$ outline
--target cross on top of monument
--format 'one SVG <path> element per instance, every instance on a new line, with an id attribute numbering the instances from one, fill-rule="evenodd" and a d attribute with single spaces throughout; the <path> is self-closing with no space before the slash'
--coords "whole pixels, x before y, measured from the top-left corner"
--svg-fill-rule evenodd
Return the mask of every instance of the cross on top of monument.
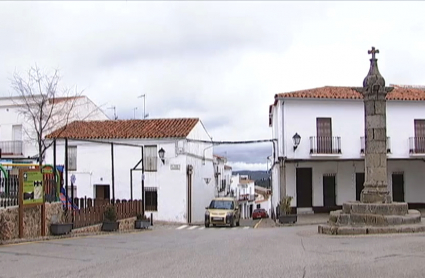
<path id="1" fill-rule="evenodd" d="M 378 49 L 374 49 L 376 48 L 374 47 L 373 46 L 371 50 L 368 50 L 368 54 L 372 54 L 372 59 L 374 59 L 375 61 L 376 57 L 375 59 L 375 54 L 378 54 L 379 52 L 379 50 Z"/>

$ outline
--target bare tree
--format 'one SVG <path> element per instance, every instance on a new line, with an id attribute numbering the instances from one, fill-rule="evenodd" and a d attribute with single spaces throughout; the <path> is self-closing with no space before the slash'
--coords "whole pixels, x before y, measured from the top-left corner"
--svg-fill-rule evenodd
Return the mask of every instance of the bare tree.
<path id="1" fill-rule="evenodd" d="M 54 70 L 53 74 L 49 75 L 41 72 L 42 71 L 36 66 L 30 68 L 25 78 L 16 73 L 12 77 L 12 87 L 17 96 L 12 98 L 18 108 L 19 114 L 23 116 L 25 120 L 23 128 L 29 140 L 34 142 L 37 147 L 39 164 L 41 167 L 46 150 L 52 145 L 53 141 L 45 139 L 45 136 L 54 130 L 67 126 L 73 116 L 73 112 L 76 106 L 78 99 L 82 96 L 82 92 L 66 88 L 63 89 L 59 88 L 60 79 L 59 70 Z"/>

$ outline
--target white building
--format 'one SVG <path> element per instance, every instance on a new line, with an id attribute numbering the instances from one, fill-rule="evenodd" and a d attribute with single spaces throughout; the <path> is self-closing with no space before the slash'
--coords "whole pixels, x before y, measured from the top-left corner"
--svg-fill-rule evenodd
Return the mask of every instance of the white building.
<path id="1" fill-rule="evenodd" d="M 226 157 L 219 156 L 217 155 L 213 155 L 214 162 L 213 162 L 215 174 L 216 194 L 220 197 L 228 196 L 230 193 L 230 185 L 231 181 L 232 169 L 230 166 L 226 165 L 227 161 Z"/>
<path id="2" fill-rule="evenodd" d="M 35 129 L 34 124 L 23 116 L 20 112 L 23 108 L 25 104 L 22 97 L 4 97 L 0 99 L 0 146 L 2 158 L 13 161 L 24 160 L 35 160 L 38 156 L 37 140 L 35 140 Z M 69 115 L 67 118 L 69 122 L 76 120 L 107 120 L 108 118 L 100 108 L 93 103 L 90 99 L 85 96 L 80 96 L 82 97 L 49 99 L 49 104 L 44 108 L 48 111 L 53 108 L 52 118 L 48 121 L 55 125 L 54 129 L 60 128 L 66 124 L 65 117 L 57 112 L 62 110 L 70 111 Z M 35 95 L 35 103 L 39 103 L 39 99 Z M 46 135 L 53 130 L 46 130 Z M 68 108 L 72 105 L 72 109 Z"/>
<path id="3" fill-rule="evenodd" d="M 267 214 L 271 215 L 271 190 L 260 186 L 254 186 L 256 195 L 255 200 L 255 208 L 260 208 L 264 209 L 269 213 Z"/>
<path id="4" fill-rule="evenodd" d="M 231 185 L 231 190 L 239 203 L 239 207 L 241 214 L 241 218 L 246 219 L 251 217 L 254 209 L 255 201 L 255 195 L 256 197 L 254 186 L 255 181 L 249 179 L 248 175 L 241 175 L 237 174 L 232 176 Z"/>
<path id="5" fill-rule="evenodd" d="M 274 208 L 284 194 L 293 196 L 292 206 L 297 208 L 297 212 L 326 211 L 338 208 L 345 202 L 359 199 L 365 178 L 364 169 L 364 106 L 361 94 L 349 87 L 326 87 L 318 88 L 279 94 L 275 96 L 274 104 L 270 106 L 270 119 L 269 123 L 272 128 L 273 138 L 277 139 L 277 148 L 272 169 L 273 199 L 272 201 Z M 411 208 L 425 206 L 425 200 L 425 98 L 425 89 L 392 85 L 396 88 L 387 95 L 387 117 L 388 185 L 394 201 L 407 201 Z M 300 136 L 299 146 L 294 145 L 295 134 Z"/>
<path id="6" fill-rule="evenodd" d="M 211 140 L 201 121 L 193 118 L 183 118 L 179 119 L 158 119 L 73 122 L 62 132 L 57 140 L 57 163 L 64 163 L 64 138 L 68 138 L 68 147 L 69 151 L 68 162 L 69 178 L 73 173 L 76 177 L 77 197 L 113 199 L 113 186 L 115 190 L 115 199 L 142 199 L 142 164 L 138 164 L 142 158 L 142 146 L 144 146 L 144 168 L 145 204 L 147 213 L 152 212 L 155 220 L 178 222 L 182 223 L 203 221 L 206 207 L 214 196 L 214 177 L 212 144 L 189 141 L 187 140 Z M 113 150 L 114 158 L 114 182 L 112 178 L 112 171 L 111 146 L 110 142 L 114 142 Z M 46 158 L 49 163 L 53 163 L 52 150 L 50 149 Z M 164 150 L 164 160 L 160 159 L 159 150 Z M 48 138 L 55 138 L 54 132 Z M 83 140 L 93 140 L 88 142 Z"/>

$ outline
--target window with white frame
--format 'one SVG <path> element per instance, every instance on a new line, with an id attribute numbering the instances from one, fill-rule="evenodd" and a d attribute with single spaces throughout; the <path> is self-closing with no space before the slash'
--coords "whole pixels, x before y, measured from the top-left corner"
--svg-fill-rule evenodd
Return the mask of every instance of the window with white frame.
<path id="1" fill-rule="evenodd" d="M 157 161 L 158 159 L 157 146 L 155 145 L 151 146 L 145 146 L 144 149 L 143 164 L 144 162 L 144 171 L 149 172 L 156 172 L 157 170 Z"/>
<path id="2" fill-rule="evenodd" d="M 77 146 L 68 146 L 68 170 L 71 171 L 76 171 L 77 169 Z"/>

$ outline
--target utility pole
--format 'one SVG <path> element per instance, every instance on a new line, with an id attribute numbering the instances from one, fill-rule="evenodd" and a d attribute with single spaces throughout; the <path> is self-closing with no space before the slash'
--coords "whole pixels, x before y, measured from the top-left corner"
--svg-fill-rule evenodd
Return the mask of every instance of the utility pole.
<path id="1" fill-rule="evenodd" d="M 141 94 L 143 95 L 138 96 L 138 98 L 143 98 L 144 105 L 143 106 L 143 115 L 142 119 L 146 119 L 148 115 L 149 114 L 146 114 L 145 106 L 146 100 L 146 94 Z"/>

